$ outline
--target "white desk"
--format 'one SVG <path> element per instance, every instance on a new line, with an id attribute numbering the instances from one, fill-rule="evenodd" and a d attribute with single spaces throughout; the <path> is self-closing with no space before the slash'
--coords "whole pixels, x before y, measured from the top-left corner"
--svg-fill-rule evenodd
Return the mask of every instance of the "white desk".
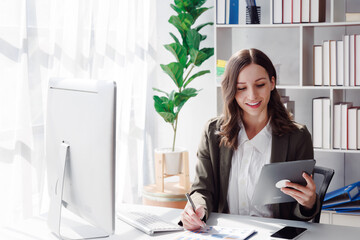
<path id="1" fill-rule="evenodd" d="M 332 225 L 283 220 L 252 217 L 233 215 L 212 213 L 207 223 L 209 225 L 216 225 L 226 227 L 243 228 L 249 228 L 256 229 L 258 233 L 251 238 L 251 240 L 263 239 L 270 239 L 270 234 L 287 225 L 304 227 L 308 229 L 299 239 L 302 240 L 309 239 L 313 240 L 318 239 L 336 240 L 341 239 L 360 239 L 360 228 Z M 13 240 L 47 240 L 58 239 L 48 230 L 45 216 L 41 216 L 24 221 L 13 227 L 6 227 L 0 228 L 0 239 Z M 162 234 L 158 234 L 154 236 L 149 236 L 119 220 L 116 220 L 116 234 L 106 239 L 113 240 L 121 240 L 119 239 L 130 240 L 136 239 L 169 240 L 174 238 L 180 233 Z M 165 219 L 175 223 L 178 222 L 181 209 L 176 209 L 138 205 L 124 205 L 123 207 L 135 209 L 154 213 L 159 215 Z"/>

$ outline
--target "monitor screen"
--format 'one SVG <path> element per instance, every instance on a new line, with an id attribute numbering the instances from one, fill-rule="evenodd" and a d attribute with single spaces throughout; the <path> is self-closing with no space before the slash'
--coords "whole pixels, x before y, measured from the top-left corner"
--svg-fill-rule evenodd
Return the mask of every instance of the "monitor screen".
<path id="1" fill-rule="evenodd" d="M 66 143 L 68 147 L 68 158 L 63 172 L 62 205 L 95 226 L 110 234 L 114 233 L 115 197 L 115 124 L 116 87 L 114 82 L 84 79 L 51 79 L 49 83 L 46 128 L 46 152 L 49 198 L 59 193 L 59 173 L 64 156 L 61 151 L 62 144 Z"/>

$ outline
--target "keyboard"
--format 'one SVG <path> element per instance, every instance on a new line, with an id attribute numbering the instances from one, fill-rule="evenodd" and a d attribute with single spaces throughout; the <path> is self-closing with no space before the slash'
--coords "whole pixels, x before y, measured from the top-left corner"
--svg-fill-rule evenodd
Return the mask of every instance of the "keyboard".
<path id="1" fill-rule="evenodd" d="M 121 210 L 123 211 L 117 211 L 117 218 L 142 231 L 149 235 L 152 235 L 159 232 L 178 231 L 184 230 L 183 229 L 183 227 L 173 223 L 165 221 L 165 220 L 154 214 L 146 213 L 145 212 L 129 211 Z"/>

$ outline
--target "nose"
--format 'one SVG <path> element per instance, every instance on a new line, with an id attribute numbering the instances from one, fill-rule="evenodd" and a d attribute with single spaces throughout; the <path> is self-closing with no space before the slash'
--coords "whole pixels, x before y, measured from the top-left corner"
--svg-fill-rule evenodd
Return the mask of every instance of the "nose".
<path id="1" fill-rule="evenodd" d="M 250 100 L 255 100 L 257 97 L 257 91 L 255 87 L 250 87 L 248 93 L 249 94 L 248 97 Z"/>

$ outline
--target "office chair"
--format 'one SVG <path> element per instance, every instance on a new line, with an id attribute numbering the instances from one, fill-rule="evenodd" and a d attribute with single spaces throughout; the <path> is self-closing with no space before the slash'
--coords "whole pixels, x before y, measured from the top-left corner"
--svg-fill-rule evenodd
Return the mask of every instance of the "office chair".
<path id="1" fill-rule="evenodd" d="M 320 220 L 321 210 L 324 198 L 326 193 L 334 174 L 334 170 L 332 169 L 318 166 L 314 166 L 314 181 L 316 185 L 316 193 L 318 194 L 320 201 L 320 212 L 313 218 L 312 222 L 317 223 L 319 223 Z"/>

